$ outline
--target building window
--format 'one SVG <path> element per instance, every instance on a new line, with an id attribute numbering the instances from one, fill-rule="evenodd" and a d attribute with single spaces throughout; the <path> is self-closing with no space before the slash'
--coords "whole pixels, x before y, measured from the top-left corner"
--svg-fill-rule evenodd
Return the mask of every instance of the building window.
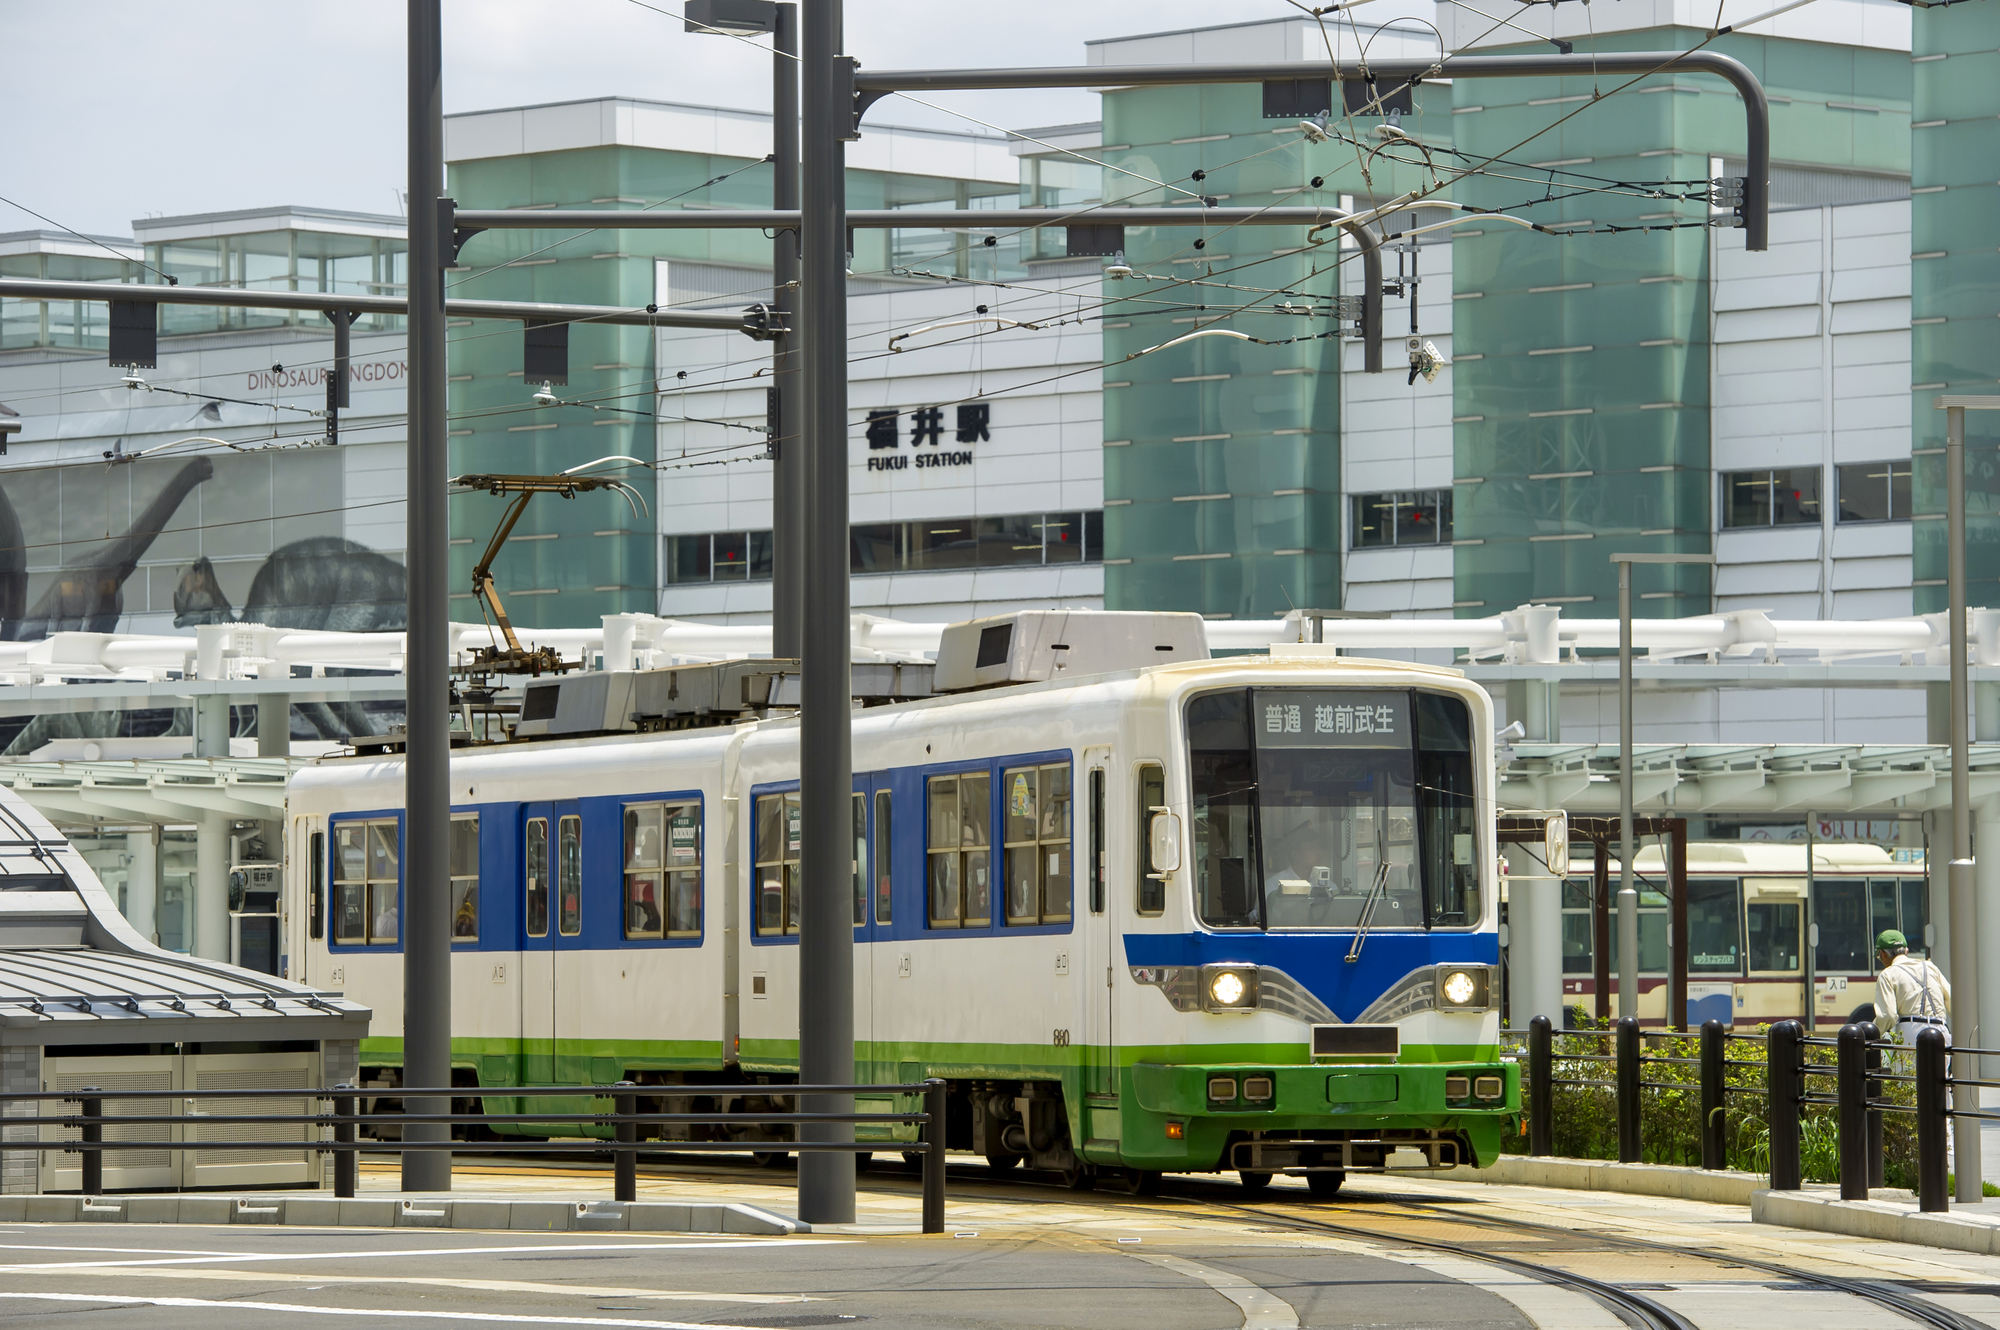
<path id="1" fill-rule="evenodd" d="M 990 852 L 990 777 L 985 771 L 930 778 L 928 785 L 929 821 L 927 847 L 928 920 L 932 928 L 983 927 L 991 923 L 989 856 Z"/>
<path id="2" fill-rule="evenodd" d="M 1011 567 L 1103 562 L 1103 514 L 1099 510 L 1056 513 L 933 519 L 912 522 L 856 524 L 850 528 L 850 567 L 854 574 Z M 666 581 L 673 585 L 771 579 L 773 566 L 772 533 L 767 530 L 667 536 L 665 542 Z M 1405 523 L 1412 526 L 1435 520 L 1434 508 L 1426 507 L 1424 516 Z M 1442 496 L 1448 526 L 1449 492 Z M 1430 505 L 1436 494 L 1420 496 Z"/>
<path id="3" fill-rule="evenodd" d="M 1820 503 L 1822 475 L 1819 467 L 1796 468 L 1723 473 L 1723 527 L 1732 529 L 1793 525 L 1817 525 L 1821 522 Z"/>
<path id="4" fill-rule="evenodd" d="M 1003 844 L 1006 879 L 1006 922 L 1011 925 L 1067 923 L 1072 915 L 1073 881 L 1071 847 L 1072 806 L 1070 769 L 1066 764 L 1008 769 L 1003 774 L 1005 840 Z"/>
<path id="5" fill-rule="evenodd" d="M 624 836 L 624 928 L 627 939 L 699 938 L 702 926 L 701 834 L 698 803 L 625 805 L 623 816 Z"/>
<path id="6" fill-rule="evenodd" d="M 395 818 L 371 821 L 345 821 L 335 825 L 335 942 L 352 945 L 394 944 L 399 938 L 399 855 L 398 824 Z"/>
<path id="7" fill-rule="evenodd" d="M 1838 489 L 1837 521 L 1842 523 L 1911 520 L 1911 462 L 1907 459 L 1892 461 L 1840 465 L 1836 468 Z"/>
<path id="8" fill-rule="evenodd" d="M 754 848 L 757 888 L 755 928 L 759 935 L 779 936 L 798 932 L 800 909 L 798 886 L 800 831 L 799 797 L 796 793 L 764 795 L 757 797 Z"/>
<path id="9" fill-rule="evenodd" d="M 452 935 L 454 942 L 476 941 L 479 934 L 479 819 L 477 813 L 454 816 L 451 825 L 449 859 L 452 906 Z"/>
<path id="10" fill-rule="evenodd" d="M 1452 538 L 1452 492 L 1448 490 L 1426 490 L 1357 495 L 1352 497 L 1352 548 L 1448 544 Z"/>

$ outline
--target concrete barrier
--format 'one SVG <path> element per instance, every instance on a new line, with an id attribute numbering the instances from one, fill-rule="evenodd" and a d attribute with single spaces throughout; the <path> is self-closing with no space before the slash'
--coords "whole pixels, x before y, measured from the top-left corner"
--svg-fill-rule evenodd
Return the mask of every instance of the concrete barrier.
<path id="1" fill-rule="evenodd" d="M 1868 1201 L 1841 1201 L 1836 1195 L 1760 1190 L 1754 1194 L 1751 1207 L 1753 1222 L 1986 1254 L 2000 1253 L 2000 1214 L 1985 1214 L 1983 1205 L 1971 1213 L 1926 1214 L 1918 1210 L 1915 1198 L 1898 1189 L 1875 1189 Z"/>
<path id="2" fill-rule="evenodd" d="M 0 1196 L 0 1223 L 121 1222 L 125 1223 L 248 1224 L 327 1227 L 420 1228 L 531 1231 L 636 1231 L 779 1236 L 811 1231 L 808 1224 L 759 1206 L 733 1202 L 568 1200 L 375 1196 L 341 1200 L 323 1193 L 275 1193 L 258 1195 L 164 1194 L 96 1198 L 62 1195 Z"/>
<path id="3" fill-rule="evenodd" d="M 1676 1166 L 1504 1155 L 1484 1170 L 1462 1167 L 1432 1175 L 1453 1181 L 1534 1186 L 1658 1196 L 1711 1203 L 1749 1205 L 1755 1192 L 1769 1185 L 1764 1175 L 1730 1171 L 1715 1171 Z"/>

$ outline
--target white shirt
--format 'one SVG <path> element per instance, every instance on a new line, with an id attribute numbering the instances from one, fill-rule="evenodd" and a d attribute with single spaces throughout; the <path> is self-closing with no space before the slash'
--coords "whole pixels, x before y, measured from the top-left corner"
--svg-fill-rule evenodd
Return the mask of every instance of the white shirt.
<path id="1" fill-rule="evenodd" d="M 1878 975 L 1875 1000 L 1878 1028 L 1887 1029 L 1910 1017 L 1939 1017 L 1950 1020 L 1950 986 L 1939 968 L 1928 960 L 1906 954 L 1897 957 Z"/>

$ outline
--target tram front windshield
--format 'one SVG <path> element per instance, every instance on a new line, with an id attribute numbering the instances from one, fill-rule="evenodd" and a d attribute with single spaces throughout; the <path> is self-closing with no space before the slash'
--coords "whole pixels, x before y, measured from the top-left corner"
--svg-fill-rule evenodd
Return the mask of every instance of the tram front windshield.
<path id="1" fill-rule="evenodd" d="M 1188 704 L 1195 884 L 1198 915 L 1210 927 L 1282 930 L 1376 928 L 1468 927 L 1479 922 L 1470 717 L 1460 699 L 1411 689 L 1243 689 L 1198 696 Z"/>

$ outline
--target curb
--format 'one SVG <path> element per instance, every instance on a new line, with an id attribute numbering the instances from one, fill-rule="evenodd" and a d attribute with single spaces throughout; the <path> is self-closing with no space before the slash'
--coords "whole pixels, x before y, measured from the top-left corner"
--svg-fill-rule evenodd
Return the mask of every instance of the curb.
<path id="1" fill-rule="evenodd" d="M 1656 1196 L 1719 1204 L 1753 1205 L 1753 1197 L 1769 1186 L 1765 1175 L 1731 1171 L 1712 1171 L 1689 1167 L 1503 1155 L 1485 1169 L 1462 1167 L 1431 1175 L 1450 1181 L 1546 1187 Z"/>
<path id="2" fill-rule="evenodd" d="M 2000 1226 L 1990 1221 L 1965 1218 L 1949 1213 L 1923 1213 L 1915 1208 L 1915 1203 L 1884 1200 L 1847 1201 L 1805 1193 L 1758 1190 L 1751 1203 L 1754 1222 L 1888 1241 L 1931 1246 L 1985 1254 L 2000 1253 Z"/>
<path id="3" fill-rule="evenodd" d="M 480 1230 L 672 1232 L 780 1236 L 812 1231 L 807 1223 L 745 1203 L 564 1201 L 475 1198 L 425 1198 L 371 1197 L 340 1199 L 322 1195 L 279 1194 L 242 1196 L 165 1194 L 124 1196 L 32 1195 L 0 1196 L 0 1223 L 141 1223 L 302 1225 L 332 1227 L 476 1229 Z"/>

